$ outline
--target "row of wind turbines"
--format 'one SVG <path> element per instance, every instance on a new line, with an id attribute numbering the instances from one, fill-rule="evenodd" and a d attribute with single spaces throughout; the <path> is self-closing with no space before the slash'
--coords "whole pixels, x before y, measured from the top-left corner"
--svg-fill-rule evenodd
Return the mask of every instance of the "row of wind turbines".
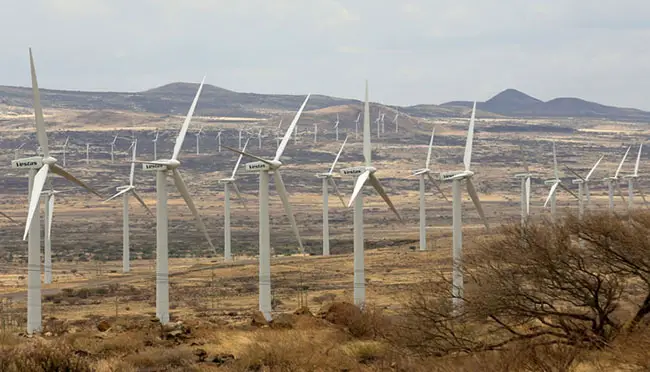
<path id="1" fill-rule="evenodd" d="M 188 191 L 180 170 L 181 149 L 206 78 L 200 84 L 177 138 L 171 156 L 159 158 L 154 146 L 154 160 L 137 160 L 137 141 L 133 139 L 129 184 L 117 188 L 116 193 L 106 201 L 123 197 L 123 271 L 129 272 L 129 199 L 132 195 L 152 216 L 154 215 L 137 192 L 134 183 L 135 164 L 141 163 L 144 170 L 156 173 L 156 315 L 163 324 L 169 322 L 168 223 L 167 198 L 167 178 L 171 177 L 211 248 L 216 252 L 207 230 Z M 46 195 L 45 212 L 45 281 L 51 280 L 51 224 L 55 190 L 44 190 L 50 172 L 59 175 L 101 197 L 99 193 L 56 164 L 57 160 L 50 155 L 33 57 L 30 49 L 30 63 L 37 138 L 43 155 L 15 160 L 11 163 L 14 168 L 29 170 L 29 199 L 28 214 L 23 239 L 28 239 L 28 313 L 27 332 L 32 333 L 41 330 L 40 233 L 40 201 L 42 193 Z M 240 202 L 247 208 L 235 181 L 243 156 L 254 161 L 243 164 L 246 171 L 259 173 L 259 309 L 267 319 L 271 320 L 271 257 L 269 215 L 269 179 L 272 174 L 279 195 L 301 251 L 305 252 L 281 173 L 283 154 L 296 128 L 310 95 L 307 95 L 277 147 L 274 158 L 268 159 L 252 154 L 247 149 L 249 139 L 239 148 L 223 147 L 240 155 L 231 176 L 220 181 L 224 186 L 224 259 L 229 260 L 233 257 L 230 236 L 230 188 L 235 192 Z M 372 161 L 368 82 L 366 82 L 363 116 L 363 165 L 339 170 L 341 175 L 356 178 L 350 200 L 346 203 L 334 180 L 336 164 L 347 142 L 347 136 L 327 172 L 316 174 L 322 180 L 323 194 L 323 255 L 329 255 L 328 195 L 330 186 L 345 207 L 354 206 L 354 303 L 361 306 L 365 303 L 364 233 L 363 210 L 363 188 L 371 186 L 401 222 L 401 217 L 382 185 Z M 443 198 L 447 199 L 440 187 L 441 182 L 452 183 L 453 245 L 453 300 L 462 297 L 463 285 L 462 273 L 459 269 L 462 259 L 462 233 L 461 184 L 465 183 L 466 189 L 486 228 L 489 226 L 472 180 L 474 173 L 471 169 L 471 163 L 476 104 L 474 104 L 470 120 L 462 168 L 455 171 L 439 173 L 439 177 L 434 177 L 430 167 L 435 128 L 432 132 L 424 168 L 415 170 L 412 175 L 420 179 L 420 250 L 426 250 L 426 209 L 424 195 L 426 178 L 430 181 Z M 530 210 L 530 180 L 532 176 L 526 167 L 526 173 L 514 176 L 522 179 L 522 218 L 527 218 Z M 557 172 L 557 162 L 554 149 L 555 178 L 552 183 L 547 203 L 551 200 L 553 216 L 556 190 L 560 187 L 564 188 Z M 578 184 L 587 186 L 595 166 L 588 175 Z M 638 177 L 639 150 L 634 178 Z M 618 180 L 620 165 L 613 179 Z M 613 194 L 610 187 L 610 200 Z"/>

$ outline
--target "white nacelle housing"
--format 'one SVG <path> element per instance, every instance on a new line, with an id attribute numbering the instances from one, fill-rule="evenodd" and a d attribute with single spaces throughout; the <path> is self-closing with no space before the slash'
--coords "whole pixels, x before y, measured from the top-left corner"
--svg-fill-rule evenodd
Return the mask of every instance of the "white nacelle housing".
<path id="1" fill-rule="evenodd" d="M 21 169 L 37 169 L 42 167 L 43 165 L 42 158 L 37 156 L 38 157 L 33 157 L 14 160 L 12 162 L 12 168 Z"/>
<path id="2" fill-rule="evenodd" d="M 270 170 L 270 168 L 269 164 L 259 161 L 255 162 L 247 163 L 245 165 L 245 170 L 250 172 L 265 171 Z"/>
<path id="3" fill-rule="evenodd" d="M 143 170 L 150 171 L 154 171 L 163 170 L 167 168 L 167 166 L 162 164 L 158 164 L 144 163 L 143 166 Z"/>

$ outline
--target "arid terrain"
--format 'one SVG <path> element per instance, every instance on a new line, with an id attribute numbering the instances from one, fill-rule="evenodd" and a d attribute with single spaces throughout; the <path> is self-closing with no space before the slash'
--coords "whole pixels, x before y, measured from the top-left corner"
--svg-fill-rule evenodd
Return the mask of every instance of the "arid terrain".
<path id="1" fill-rule="evenodd" d="M 169 201 L 170 298 L 172 320 L 192 324 L 200 335 L 194 340 L 217 348 L 206 352 L 238 355 L 251 344 L 248 326 L 257 304 L 257 177 L 240 169 L 239 184 L 248 209 L 233 199 L 232 221 L 234 263 L 223 263 L 223 191 L 218 179 L 229 177 L 237 157 L 225 148 L 218 152 L 217 132 L 223 129 L 222 146 L 238 147 L 237 129 L 243 126 L 251 138 L 247 151 L 270 158 L 276 151 L 277 126 L 282 118 L 285 131 L 293 115 L 292 110 L 276 110 L 249 117 L 196 116 L 192 122 L 181 153 L 184 177 L 218 251 L 215 257 L 171 181 Z M 418 183 L 410 172 L 424 166 L 431 129 L 436 126 L 432 165 L 433 172 L 461 169 L 470 110 L 460 109 L 451 117 L 403 116 L 398 134 L 389 113 L 379 140 L 372 122 L 373 166 L 405 222 L 400 223 L 377 194 L 366 189 L 365 208 L 366 264 L 369 302 L 389 315 L 401 309 L 400 297 L 409 287 L 451 269 L 451 204 L 426 184 L 428 252 L 418 252 Z M 131 322 L 147 322 L 155 313 L 155 221 L 137 202 L 131 202 L 131 231 L 132 273 L 121 274 L 122 230 L 121 202 L 105 202 L 58 178 L 52 179 L 53 189 L 63 191 L 56 199 L 52 237 L 54 284 L 43 286 L 45 333 L 56 334 L 55 327 L 64 321 L 66 329 L 80 331 L 106 320 L 123 334 Z M 283 174 L 307 255 L 301 256 L 273 184 L 270 198 L 273 295 L 277 316 L 306 306 L 315 314 L 327 303 L 351 301 L 352 281 L 352 213 L 330 192 L 330 230 L 333 257 L 321 257 L 322 215 L 321 182 L 315 175 L 328 169 L 345 135 L 350 137 L 336 169 L 362 163 L 361 130 L 356 138 L 353 124 L 358 109 L 346 105 L 316 108 L 306 112 L 298 127 L 298 141 L 291 140 L 285 153 Z M 549 191 L 543 180 L 552 178 L 552 141 L 556 141 L 561 178 L 570 189 L 577 190 L 566 166 L 585 175 L 601 155 L 606 155 L 593 176 L 591 210 L 606 210 L 607 190 L 601 178 L 612 176 L 627 147 L 634 145 L 621 173 L 632 173 L 638 144 L 648 140 L 650 130 L 646 123 L 592 118 L 516 118 L 478 115 L 471 163 L 479 195 L 492 228 L 519 220 L 519 182 L 513 175 L 523 172 L 522 159 L 525 155 L 533 174 L 532 216 L 539 219 L 549 214 L 542 206 Z M 175 115 L 136 111 L 83 109 L 49 107 L 45 111 L 51 150 L 62 163 L 62 145 L 69 136 L 66 168 L 108 197 L 128 181 L 131 138 L 138 139 L 138 160 L 153 160 L 153 136 L 157 128 L 160 132 L 157 150 L 160 158 L 169 155 L 183 119 L 181 110 Z M 27 173 L 9 168 L 11 159 L 35 155 L 38 150 L 30 108 L 0 104 L 0 162 L 5 165 L 0 176 L 0 209 L 19 223 L 0 219 L 0 289 L 2 327 L 12 335 L 24 330 L 27 244 L 22 239 L 26 209 Z M 485 231 L 468 196 L 463 192 L 464 237 L 468 251 L 490 233 Z M 154 174 L 137 167 L 135 185 L 155 214 Z M 565 211 L 577 209 L 576 199 L 560 190 L 557 205 Z M 336 180 L 347 201 L 352 189 L 353 179 Z M 338 112 L 341 117 L 341 140 L 336 142 L 332 125 Z M 114 163 L 110 158 L 110 143 L 118 133 Z M 351 348 L 371 348 L 377 345 L 347 341 Z M 647 156 L 642 155 L 640 174 L 648 173 Z M 258 149 L 257 129 L 263 128 L 263 150 Z M 201 126 L 200 155 L 196 155 L 196 133 Z M 318 143 L 313 142 L 313 123 L 319 123 Z M 294 340 L 306 340 L 310 336 L 295 330 Z M 212 327 L 225 330 L 215 336 L 203 331 Z M 643 190 L 650 184 L 641 176 L 637 188 Z M 624 203 L 617 197 L 616 210 L 626 211 Z M 90 144 L 90 163 L 86 165 L 86 144 Z M 197 349 L 183 343 L 182 353 Z M 442 190 L 450 197 L 450 185 L 442 184 Z M 636 208 L 644 208 L 642 199 L 636 196 Z M 371 115 L 374 119 L 383 107 L 375 107 Z M 356 349 L 347 353 L 356 357 L 364 352 Z M 101 335 L 106 342 L 118 335 Z M 334 332 L 315 325 L 319 332 Z"/>

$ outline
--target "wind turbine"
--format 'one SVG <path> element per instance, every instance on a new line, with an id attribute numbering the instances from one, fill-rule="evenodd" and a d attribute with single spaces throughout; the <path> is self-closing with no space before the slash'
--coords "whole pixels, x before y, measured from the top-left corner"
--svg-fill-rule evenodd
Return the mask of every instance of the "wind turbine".
<path id="1" fill-rule="evenodd" d="M 530 214 L 531 186 L 531 179 L 532 175 L 530 172 L 528 164 L 525 153 L 522 146 L 520 147 L 522 154 L 522 161 L 525 173 L 517 174 L 514 176 L 516 179 L 520 179 L 520 195 L 521 217 L 521 222 L 522 226 L 525 225 L 526 221 Z"/>
<path id="2" fill-rule="evenodd" d="M 385 132 L 385 114 L 383 113 L 382 112 L 380 116 L 381 128 L 381 133 L 384 134 Z"/>
<path id="3" fill-rule="evenodd" d="M 336 138 L 336 141 L 340 140 L 339 139 L 339 126 L 340 122 L 339 119 L 339 115 L 337 112 L 337 118 L 334 126 Z"/>
<path id="4" fill-rule="evenodd" d="M 40 261 L 40 199 L 42 191 L 50 171 L 69 180 L 81 186 L 87 190 L 99 196 L 97 192 L 56 164 L 58 160 L 50 156 L 47 136 L 34 63 L 30 47 L 29 52 L 36 129 L 38 142 L 43 152 L 43 157 L 39 156 L 12 161 L 12 168 L 29 169 L 29 207 L 23 241 L 29 237 L 28 244 L 27 313 L 27 332 L 31 334 L 41 330 L 41 302 Z"/>
<path id="5" fill-rule="evenodd" d="M 330 184 L 345 208 L 346 204 L 338 189 L 333 177 L 334 176 L 333 172 L 337 162 L 343 150 L 348 139 L 347 135 L 330 168 L 329 172 L 316 174 L 316 176 L 322 179 L 323 210 L 323 256 L 330 256 L 329 233 L 329 209 L 328 194 L 329 184 Z"/>
<path id="6" fill-rule="evenodd" d="M 65 141 L 63 147 L 63 165 L 65 168 L 66 164 L 66 159 L 67 149 L 70 137 L 68 136 Z"/>
<path id="7" fill-rule="evenodd" d="M 403 221 L 375 174 L 377 170 L 372 164 L 371 158 L 370 117 L 370 113 L 368 97 L 368 83 L 366 80 L 365 87 L 365 93 L 363 137 L 363 154 L 366 165 L 343 169 L 342 168 L 341 173 L 347 176 L 358 176 L 355 182 L 355 186 L 348 205 L 349 208 L 354 202 L 354 304 L 361 307 L 365 302 L 365 282 L 364 259 L 363 192 L 361 192 L 368 181 L 390 208 L 397 216 L 400 221 Z"/>
<path id="8" fill-rule="evenodd" d="M 276 151 L 275 157 L 271 160 L 266 159 L 229 147 L 225 147 L 230 150 L 256 160 L 245 165 L 247 171 L 259 171 L 259 286 L 259 308 L 267 320 L 271 320 L 271 297 L 270 264 L 271 253 L 270 240 L 269 215 L 268 207 L 269 203 L 268 196 L 269 173 L 273 172 L 276 187 L 283 204 L 284 208 L 300 247 L 300 253 L 304 252 L 303 246 L 281 174 L 279 169 L 284 165 L 280 160 L 302 113 L 310 97 L 309 93 L 293 119 Z"/>
<path id="9" fill-rule="evenodd" d="M 154 154 L 154 160 L 157 159 L 157 143 L 159 136 L 159 132 L 157 127 L 156 129 L 155 136 L 153 140 L 152 139 L 153 144 Z"/>
<path id="10" fill-rule="evenodd" d="M 399 124 L 398 120 L 399 112 L 400 111 L 396 110 L 395 116 L 393 120 L 393 122 L 395 125 L 395 133 L 398 133 L 399 129 Z"/>
<path id="11" fill-rule="evenodd" d="M 622 176 L 628 180 L 628 208 L 631 209 L 633 208 L 634 200 L 634 184 L 639 177 L 638 173 L 643 144 L 640 144 L 635 165 L 634 174 Z M 644 194 L 641 188 L 639 189 L 640 194 L 647 207 L 647 202 Z"/>
<path id="12" fill-rule="evenodd" d="M 608 186 L 608 192 L 609 210 L 613 212 L 614 206 L 614 187 L 617 190 L 619 195 L 625 204 L 625 199 L 618 183 L 619 179 L 619 174 L 629 152 L 632 146 L 629 146 L 624 155 L 613 177 L 608 177 L 604 179 Z"/>
<path id="13" fill-rule="evenodd" d="M 452 301 L 455 309 L 462 305 L 462 300 L 464 289 L 464 282 L 462 268 L 462 214 L 461 181 L 465 179 L 467 191 L 475 207 L 487 230 L 489 230 L 489 226 L 481 205 L 479 197 L 472 181 L 474 174 L 470 169 L 472 153 L 475 120 L 476 106 L 476 102 L 474 102 L 471 115 L 468 132 L 463 162 L 465 170 L 446 172 L 440 174 L 442 181 L 452 181 L 452 206 L 453 210 L 452 217 L 453 234 L 452 241 Z"/>
<path id="14" fill-rule="evenodd" d="M 318 126 L 318 124 L 316 123 L 314 123 L 314 143 L 317 143 L 317 136 L 318 130 L 317 132 Z"/>
<path id="15" fill-rule="evenodd" d="M 604 157 L 604 155 L 599 158 L 595 164 L 584 178 L 572 169 L 567 167 L 577 178 L 572 180 L 572 183 L 578 185 L 579 218 L 583 219 L 585 207 L 590 204 L 590 196 L 589 183 L 592 175 L 597 167 L 600 163 Z"/>
<path id="16" fill-rule="evenodd" d="M 205 80 L 205 76 L 200 84 L 197 92 L 182 126 L 176 141 L 171 159 L 159 159 L 149 162 L 143 162 L 143 170 L 156 171 L 156 190 L 157 194 L 156 213 L 156 301 L 156 314 L 162 325 L 169 322 L 169 296 L 168 251 L 168 223 L 167 200 L 168 195 L 167 182 L 167 177 L 171 171 L 176 187 L 194 216 L 199 227 L 203 232 L 211 248 L 216 252 L 202 220 L 189 193 L 179 170 L 181 164 L 178 159 L 191 119 L 196 107 Z"/>
<path id="17" fill-rule="evenodd" d="M 196 155 L 200 155 L 200 137 L 202 133 L 203 129 L 203 127 L 202 126 L 196 134 L 195 132 L 196 142 Z"/>
<path id="18" fill-rule="evenodd" d="M 222 179 L 218 182 L 224 185 L 224 205 L 225 209 L 224 218 L 224 257 L 225 261 L 232 261 L 231 240 L 231 231 L 230 218 L 231 214 L 230 209 L 230 190 L 229 186 L 231 185 L 239 200 L 248 212 L 248 209 L 236 183 L 235 177 L 243 155 L 239 153 L 239 156 L 230 178 Z M 242 151 L 245 151 L 249 141 L 247 138 Z"/>
<path id="19" fill-rule="evenodd" d="M 129 184 L 125 186 L 121 186 L 116 188 L 117 193 L 115 194 L 105 201 L 106 202 L 121 196 L 123 197 L 123 272 L 126 273 L 130 271 L 130 264 L 129 219 L 129 197 L 131 193 L 153 218 L 153 214 L 144 201 L 138 194 L 134 185 L 134 177 L 137 146 L 137 139 L 134 139 L 132 146 L 133 150 L 131 167 L 129 180 Z"/>
<path id="20" fill-rule="evenodd" d="M 378 140 L 380 138 L 381 126 L 381 121 L 380 116 L 381 118 L 381 111 L 375 120 L 375 122 L 377 129 L 377 136 Z"/>
<path id="21" fill-rule="evenodd" d="M 238 130 L 238 147 L 241 151 L 242 147 L 242 137 L 243 127 L 240 126 Z"/>
<path id="22" fill-rule="evenodd" d="M 448 200 L 431 174 L 430 165 L 432 150 L 432 146 L 435 133 L 435 127 L 434 127 L 431 134 L 428 150 L 425 166 L 425 168 L 421 169 L 413 170 L 413 176 L 419 176 L 419 201 L 420 223 L 419 227 L 420 231 L 420 250 L 425 251 L 427 247 L 426 238 L 426 217 L 425 194 L 425 177 L 428 177 L 432 184 L 445 200 Z"/>
<path id="23" fill-rule="evenodd" d="M 257 136 L 258 140 L 258 150 L 262 151 L 262 128 L 260 128 L 259 127 Z"/>
<path id="24" fill-rule="evenodd" d="M 357 119 L 355 121 L 355 140 L 358 139 L 358 127 L 360 122 L 361 112 L 359 112 Z"/>
<path id="25" fill-rule="evenodd" d="M 221 144 L 222 130 L 219 130 L 218 134 L 217 134 L 216 138 L 218 142 L 218 152 L 221 153 Z"/>
<path id="26" fill-rule="evenodd" d="M 276 148 L 278 148 L 281 140 L 281 136 L 280 138 L 281 133 L 282 119 L 281 119 L 278 125 L 276 132 Z"/>
<path id="27" fill-rule="evenodd" d="M 114 136 L 113 142 L 112 140 L 111 145 L 111 150 L 110 154 L 111 158 L 111 162 L 114 162 L 114 150 L 116 143 L 116 142 L 118 138 L 119 132 Z"/>
<path id="28" fill-rule="evenodd" d="M 90 144 L 88 143 L 86 143 L 86 161 L 85 159 L 87 166 L 89 163 L 89 154 Z"/>
<path id="29" fill-rule="evenodd" d="M 556 218 L 556 192 L 558 186 L 573 195 L 577 200 L 579 197 L 566 187 L 562 183 L 561 179 L 559 178 L 559 174 L 557 162 L 556 147 L 555 140 L 552 145 L 553 149 L 554 174 L 555 178 L 550 180 L 545 181 L 545 185 L 551 185 L 550 191 L 544 205 L 546 207 L 550 200 L 551 206 L 551 220 L 554 222 Z"/>

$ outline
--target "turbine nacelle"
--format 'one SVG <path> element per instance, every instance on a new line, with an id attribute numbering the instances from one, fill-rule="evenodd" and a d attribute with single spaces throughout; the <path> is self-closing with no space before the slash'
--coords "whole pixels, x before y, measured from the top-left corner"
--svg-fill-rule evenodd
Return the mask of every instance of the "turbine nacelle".
<path id="1" fill-rule="evenodd" d="M 11 162 L 12 168 L 19 169 L 40 169 L 43 165 L 43 160 L 40 156 L 32 157 L 14 160 Z"/>
<path id="2" fill-rule="evenodd" d="M 424 169 L 420 169 L 414 170 L 412 176 L 417 176 L 419 175 L 431 173 L 431 170 L 426 168 L 422 168 Z"/>
<path id="3" fill-rule="evenodd" d="M 144 163 L 143 166 L 143 170 L 148 171 L 155 171 L 166 170 L 168 169 L 167 165 L 158 163 Z"/>
<path id="4" fill-rule="evenodd" d="M 224 178 L 226 179 L 221 179 L 218 181 L 220 185 L 221 184 L 230 184 L 235 182 L 235 179 L 233 178 Z"/>
<path id="5" fill-rule="evenodd" d="M 639 178 L 639 175 L 625 175 L 621 177 L 624 179 L 635 179 Z"/>
<path id="6" fill-rule="evenodd" d="M 582 184 L 586 183 L 586 181 L 582 179 L 573 179 L 572 182 L 574 184 Z"/>
<path id="7" fill-rule="evenodd" d="M 43 158 L 42 161 L 44 164 L 51 165 L 55 164 L 57 161 L 57 159 L 53 157 L 49 156 L 50 157 Z"/>
<path id="8" fill-rule="evenodd" d="M 345 176 L 353 177 L 358 176 L 362 174 L 367 171 L 371 174 L 375 173 L 376 172 L 376 168 L 371 166 L 359 166 L 357 167 L 353 167 L 349 168 L 341 169 L 341 174 Z"/>
<path id="9" fill-rule="evenodd" d="M 552 180 L 548 180 L 544 181 L 544 184 L 547 185 L 552 185 L 556 183 L 561 183 L 561 180 L 557 179 L 550 179 Z"/>
<path id="10" fill-rule="evenodd" d="M 116 191 L 121 191 L 129 189 L 130 191 L 130 189 L 134 189 L 136 187 L 128 185 L 126 186 L 120 186 L 116 187 Z"/>
<path id="11" fill-rule="evenodd" d="M 446 181 L 459 180 L 470 178 L 474 175 L 474 172 L 470 171 L 451 171 L 449 172 L 444 172 L 440 173 L 440 177 L 442 181 Z"/>
<path id="12" fill-rule="evenodd" d="M 521 174 L 515 174 L 514 177 L 515 178 L 519 179 L 524 178 L 528 178 L 534 176 L 530 173 L 523 173 Z"/>
<path id="13" fill-rule="evenodd" d="M 332 175 L 334 174 L 326 172 L 324 173 L 320 173 L 316 174 L 316 177 L 320 179 L 326 178 L 330 178 L 334 176 Z"/>

